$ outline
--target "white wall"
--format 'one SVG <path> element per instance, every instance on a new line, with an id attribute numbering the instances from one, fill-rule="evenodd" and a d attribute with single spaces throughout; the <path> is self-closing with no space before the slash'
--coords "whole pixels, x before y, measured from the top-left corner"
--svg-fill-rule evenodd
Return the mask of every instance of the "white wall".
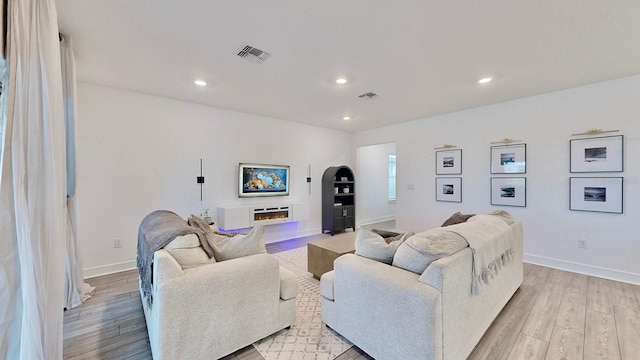
<path id="1" fill-rule="evenodd" d="M 79 114 L 77 141 L 79 222 L 78 226 L 86 277 L 135 267 L 138 225 L 144 216 L 155 209 L 170 209 L 185 218 L 191 213 L 200 214 L 204 208 L 214 209 L 211 213 L 215 220 L 215 209 L 220 206 L 279 203 L 283 201 L 308 203 L 310 208 L 309 221 L 267 226 L 264 233 L 267 242 L 321 232 L 321 177 L 326 167 L 338 165 L 353 166 L 352 135 L 348 133 L 126 91 L 80 82 L 78 90 Z M 237 196 L 237 168 L 239 162 L 248 162 L 291 165 L 290 197 L 279 197 L 242 199 Z M 204 164 L 204 201 L 200 203 L 200 187 L 195 181 L 200 172 L 199 162 L 202 157 Z M 308 165 L 312 168 L 312 193 L 310 197 L 306 181 Z M 123 248 L 114 248 L 114 239 L 121 239 Z"/>
<path id="2" fill-rule="evenodd" d="M 387 143 L 358 147 L 356 151 L 356 218 L 358 226 L 383 221 L 395 219 L 395 203 L 389 203 L 388 196 L 388 181 L 389 171 L 388 160 L 389 154 L 396 154 L 396 147 L 395 143 Z"/>
<path id="3" fill-rule="evenodd" d="M 397 125 L 356 133 L 354 146 L 391 142 L 397 143 L 398 189 L 396 208 L 397 224 L 398 229 L 418 231 L 438 226 L 454 212 L 483 213 L 501 208 L 490 204 L 490 143 L 504 138 L 523 139 L 527 145 L 527 207 L 504 207 L 516 218 L 522 220 L 525 228 L 525 260 L 536 263 L 640 284 L 640 244 L 638 240 L 640 212 L 640 75 L 625 78 L 414 121 Z M 569 174 L 569 141 L 572 135 L 592 128 L 619 129 L 624 138 L 624 172 L 603 174 L 594 176 L 624 176 L 624 214 L 569 211 L 569 177 L 584 174 Z M 463 150 L 462 157 L 463 203 L 435 202 L 435 147 L 453 143 Z M 587 250 L 578 248 L 578 239 L 586 239 Z M 492 91 L 490 86 L 480 91 Z M 411 184 L 416 190 L 407 190 Z M 491 86 L 501 86 L 498 81 Z"/>

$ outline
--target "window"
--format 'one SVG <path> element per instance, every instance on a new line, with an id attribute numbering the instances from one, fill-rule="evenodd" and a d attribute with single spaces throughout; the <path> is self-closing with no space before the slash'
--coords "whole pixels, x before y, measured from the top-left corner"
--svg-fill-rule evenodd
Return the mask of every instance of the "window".
<path id="1" fill-rule="evenodd" d="M 396 200 L 396 155 L 390 154 L 389 157 L 388 161 L 389 171 L 389 181 L 388 198 L 390 202 Z"/>

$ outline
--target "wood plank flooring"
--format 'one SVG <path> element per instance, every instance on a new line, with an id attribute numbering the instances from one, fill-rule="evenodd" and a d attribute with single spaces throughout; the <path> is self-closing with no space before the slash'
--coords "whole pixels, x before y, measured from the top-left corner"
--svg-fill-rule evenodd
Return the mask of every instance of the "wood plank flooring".
<path id="1" fill-rule="evenodd" d="M 627 360 L 640 359 L 640 286 L 623 283 L 529 264 L 525 264 L 524 283 L 487 331 L 468 359 L 473 360 L 500 359 L 516 360 L 523 359 L 576 359 L 593 360 L 598 359 Z M 137 271 L 133 270 L 87 279 L 87 282 L 96 287 L 94 295 L 81 306 L 64 312 L 64 359 L 151 359 L 145 320 L 138 288 Z M 303 246 L 308 242 L 328 235 L 319 235 L 267 245 L 268 252 L 272 253 Z M 251 345 L 223 359 L 259 360 L 264 359 Z M 372 359 L 367 354 L 355 347 L 339 356 L 338 360 Z"/>

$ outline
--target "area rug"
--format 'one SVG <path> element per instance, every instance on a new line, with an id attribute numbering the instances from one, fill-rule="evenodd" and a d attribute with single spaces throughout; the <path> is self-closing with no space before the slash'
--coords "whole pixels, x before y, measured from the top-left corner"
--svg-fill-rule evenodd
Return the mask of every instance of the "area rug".
<path id="1" fill-rule="evenodd" d="M 305 245 L 304 247 L 273 254 L 282 265 L 296 274 L 299 286 L 299 292 L 296 298 L 296 320 L 294 325 L 289 329 L 282 330 L 253 344 L 257 351 L 267 360 L 296 360 L 301 359 L 332 360 L 352 347 L 351 343 L 335 332 L 324 325 L 321 320 L 321 305 L 319 283 L 307 270 L 307 249 Z"/>

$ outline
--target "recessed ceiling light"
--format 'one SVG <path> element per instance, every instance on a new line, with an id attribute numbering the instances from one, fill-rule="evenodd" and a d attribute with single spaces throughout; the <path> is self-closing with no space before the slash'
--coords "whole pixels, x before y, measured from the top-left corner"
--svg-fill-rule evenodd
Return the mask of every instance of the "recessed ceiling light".
<path id="1" fill-rule="evenodd" d="M 486 77 L 484 78 L 483 78 L 479 80 L 478 81 L 479 84 L 485 84 L 490 82 L 494 79 L 490 77 Z"/>
<path id="2" fill-rule="evenodd" d="M 342 119 L 346 121 L 351 119 L 351 117 L 349 116 L 343 116 Z"/>
<path id="3" fill-rule="evenodd" d="M 201 80 L 195 80 L 194 83 L 199 86 L 205 86 L 208 84 L 205 81 Z"/>
<path id="4" fill-rule="evenodd" d="M 343 78 L 338 78 L 337 80 L 336 78 L 336 83 L 339 84 L 345 84 L 347 81 L 347 79 Z"/>

